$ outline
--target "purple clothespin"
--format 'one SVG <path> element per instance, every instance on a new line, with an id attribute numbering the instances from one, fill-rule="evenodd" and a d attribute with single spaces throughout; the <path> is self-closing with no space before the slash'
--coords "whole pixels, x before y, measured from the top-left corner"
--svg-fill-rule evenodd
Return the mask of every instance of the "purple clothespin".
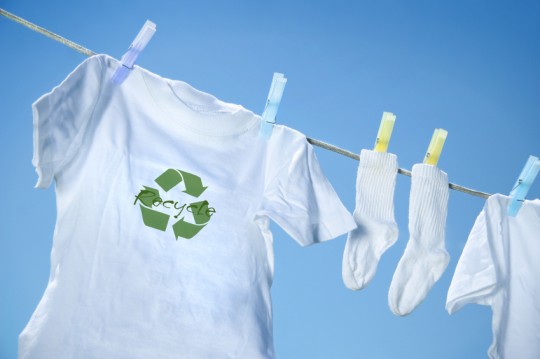
<path id="1" fill-rule="evenodd" d="M 112 77 L 112 81 L 116 84 L 120 85 L 127 77 L 132 69 L 139 55 L 144 49 L 154 34 L 156 30 L 156 26 L 151 20 L 147 20 L 135 39 L 134 40 L 126 53 L 122 57 L 120 61 L 121 65 L 115 72 Z"/>

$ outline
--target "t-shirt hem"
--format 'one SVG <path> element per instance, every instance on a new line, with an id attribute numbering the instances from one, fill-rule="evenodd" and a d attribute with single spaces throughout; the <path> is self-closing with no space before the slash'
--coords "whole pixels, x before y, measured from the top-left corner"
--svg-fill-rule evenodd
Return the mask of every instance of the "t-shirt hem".
<path id="1" fill-rule="evenodd" d="M 335 218 L 329 221 L 328 220 L 323 223 L 322 229 L 318 235 L 311 241 L 306 243 L 304 246 L 307 246 L 318 243 L 326 242 L 330 240 L 335 239 L 340 236 L 348 233 L 358 227 L 357 226 L 352 216 L 350 215 L 343 218 Z"/>
<path id="2" fill-rule="evenodd" d="M 486 301 L 496 288 L 496 284 L 491 283 L 487 283 L 480 288 L 471 292 L 459 295 L 448 299 L 445 307 L 449 314 L 453 314 L 459 310 L 463 307 L 468 304 L 474 304 L 487 305 Z"/>

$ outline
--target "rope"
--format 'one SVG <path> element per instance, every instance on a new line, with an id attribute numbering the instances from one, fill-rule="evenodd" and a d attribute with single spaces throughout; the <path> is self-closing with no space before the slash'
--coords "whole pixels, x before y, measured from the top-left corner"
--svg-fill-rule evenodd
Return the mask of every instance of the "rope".
<path id="1" fill-rule="evenodd" d="M 92 56 L 96 54 L 92 51 L 81 46 L 67 39 L 48 30 L 19 17 L 0 8 L 0 14 L 18 23 L 46 36 L 67 46 L 83 54 L 88 56 Z"/>
<path id="2" fill-rule="evenodd" d="M 77 44 L 63 37 L 30 22 L 6 11 L 0 8 L 0 14 L 18 23 L 46 36 L 67 46 L 87 56 L 94 56 L 96 53 Z M 322 141 L 307 137 L 308 142 L 315 146 L 328 150 L 359 161 L 360 158 L 357 154 Z M 491 194 L 467 188 L 457 184 L 449 183 L 449 188 L 461 192 L 471 195 L 487 199 Z M 411 172 L 407 170 L 399 168 L 398 173 L 406 176 L 411 177 Z"/>
<path id="3" fill-rule="evenodd" d="M 312 145 L 320 147 L 325 149 L 345 156 L 359 161 L 360 157 L 359 155 L 344 149 L 335 146 L 319 140 L 314 139 L 307 137 L 308 140 Z M 465 193 L 470 195 L 487 199 L 491 194 L 471 189 L 457 184 L 449 183 L 449 187 L 450 189 Z M 411 177 L 411 172 L 408 170 L 399 168 L 398 173 L 406 176 Z"/>

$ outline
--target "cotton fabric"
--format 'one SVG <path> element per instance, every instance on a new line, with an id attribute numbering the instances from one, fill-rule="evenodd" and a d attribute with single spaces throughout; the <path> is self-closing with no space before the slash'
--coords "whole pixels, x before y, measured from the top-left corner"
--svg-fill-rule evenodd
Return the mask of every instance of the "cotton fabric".
<path id="1" fill-rule="evenodd" d="M 410 237 L 404 253 L 399 262 L 393 276 L 389 291 L 388 300 L 391 311 L 396 315 L 402 316 L 410 314 L 424 299 L 443 273 L 449 263 L 449 255 L 445 248 L 445 230 L 449 195 L 448 178 L 447 174 L 435 166 L 424 164 L 414 164 L 412 171 L 411 186 L 409 208 L 409 231 Z"/>
<path id="2" fill-rule="evenodd" d="M 512 198 L 500 194 L 496 194 L 489 197 L 474 224 L 458 263 L 448 292 L 446 308 L 451 315 L 467 304 L 472 303 L 490 306 L 492 310 L 492 323 L 493 341 L 488 351 L 489 359 L 536 359 L 540 357 L 540 262 L 538 258 L 540 251 L 540 200 L 525 201 L 516 217 L 509 217 L 506 212 Z"/>
<path id="3" fill-rule="evenodd" d="M 268 220 L 273 219 L 302 246 L 334 238 L 355 228 L 354 221 L 323 174 L 313 150 L 301 133 L 284 126 L 275 126 L 272 137 L 267 141 L 258 136 L 261 118 L 241 106 L 223 102 L 180 81 L 169 80 L 136 66 L 122 86 L 114 85 L 110 79 L 120 63 L 105 55 L 97 55 L 83 62 L 57 87 L 34 103 L 34 165 L 38 174 L 37 188 L 47 188 L 54 179 L 56 185 L 57 219 L 53 241 L 49 282 L 41 300 L 19 337 L 19 358 L 198 358 L 274 358 L 270 288 L 273 276 L 273 245 Z"/>
<path id="4" fill-rule="evenodd" d="M 394 192 L 398 168 L 397 155 L 367 150 L 362 150 L 360 154 L 360 161 L 357 174 L 356 193 L 356 203 L 353 215 L 356 222 L 357 228 L 349 233 L 344 250 L 342 265 L 342 276 L 345 286 L 353 290 L 360 290 L 369 284 L 375 275 L 379 261 L 384 252 L 395 243 L 398 237 L 398 228 L 394 218 Z"/>

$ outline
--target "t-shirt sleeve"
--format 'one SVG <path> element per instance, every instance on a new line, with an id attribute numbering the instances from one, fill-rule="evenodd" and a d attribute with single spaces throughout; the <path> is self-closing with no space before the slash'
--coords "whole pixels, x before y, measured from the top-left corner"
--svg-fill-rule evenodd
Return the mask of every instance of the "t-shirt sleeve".
<path id="1" fill-rule="evenodd" d="M 273 220 L 295 240 L 301 245 L 304 246 L 334 238 L 355 228 L 356 224 L 348 210 L 343 205 L 335 191 L 325 176 L 322 170 L 312 147 L 305 137 L 295 140 L 293 145 L 287 143 L 287 147 L 292 147 L 292 151 L 285 149 L 282 155 L 289 159 L 286 164 L 281 167 L 269 181 L 264 192 L 263 199 L 259 213 L 267 216 Z"/>
<path id="2" fill-rule="evenodd" d="M 477 218 L 468 238 L 462 254 L 459 260 L 448 292 L 446 306 L 447 311 L 452 314 L 460 309 L 465 305 L 471 303 L 486 305 L 491 305 L 491 301 L 497 289 L 497 277 L 496 258 L 491 243 L 489 224 L 490 219 L 486 213 L 487 204 Z"/>
<path id="3" fill-rule="evenodd" d="M 32 105 L 33 115 L 33 122 L 34 150 L 32 162 L 38 175 L 38 179 L 35 188 L 47 188 L 56 174 L 60 171 L 62 167 L 78 150 L 87 122 L 91 117 L 99 96 L 102 79 L 102 60 L 98 55 L 84 61 L 59 85 L 50 92 L 42 96 Z"/>

